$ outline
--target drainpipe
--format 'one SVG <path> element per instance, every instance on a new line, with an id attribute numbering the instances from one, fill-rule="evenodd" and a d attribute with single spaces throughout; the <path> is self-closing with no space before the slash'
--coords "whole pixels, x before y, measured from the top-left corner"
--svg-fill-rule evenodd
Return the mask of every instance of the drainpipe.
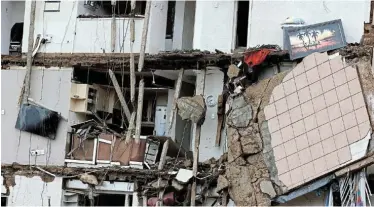
<path id="1" fill-rule="evenodd" d="M 28 43 L 27 62 L 27 70 L 25 78 L 25 83 L 24 87 L 23 99 L 22 103 L 27 103 L 30 92 L 31 77 L 32 67 L 32 56 L 34 41 L 34 31 L 36 3 L 36 0 L 32 0 L 31 2 L 30 21 L 29 30 Z"/>

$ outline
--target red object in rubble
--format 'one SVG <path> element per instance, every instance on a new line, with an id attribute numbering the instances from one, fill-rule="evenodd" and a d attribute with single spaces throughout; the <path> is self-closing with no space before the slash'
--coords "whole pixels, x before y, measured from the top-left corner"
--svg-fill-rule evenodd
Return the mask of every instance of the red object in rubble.
<path id="1" fill-rule="evenodd" d="M 252 67 L 260 64 L 265 60 L 267 56 L 270 52 L 274 51 L 276 50 L 271 49 L 267 49 L 263 48 L 265 49 L 260 49 L 247 52 L 244 53 L 244 62 L 250 67 Z"/>
<path id="2" fill-rule="evenodd" d="M 167 206 L 171 206 L 174 205 L 175 201 L 175 197 L 174 192 L 170 192 L 170 193 L 164 195 L 163 198 L 163 204 Z M 152 197 L 150 198 L 149 198 L 147 202 L 147 206 L 152 206 L 152 207 L 156 206 L 158 199 L 158 197 Z"/>

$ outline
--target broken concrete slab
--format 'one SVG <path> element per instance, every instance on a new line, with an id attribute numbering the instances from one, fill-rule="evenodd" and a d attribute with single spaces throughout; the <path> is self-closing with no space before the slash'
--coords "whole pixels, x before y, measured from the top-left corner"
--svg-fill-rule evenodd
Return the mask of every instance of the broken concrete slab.
<path id="1" fill-rule="evenodd" d="M 232 64 L 231 64 L 228 69 L 227 74 L 229 78 L 237 77 L 239 74 L 240 70 L 236 65 Z"/>
<path id="2" fill-rule="evenodd" d="M 192 121 L 194 123 L 200 123 L 204 120 L 206 109 L 205 101 L 202 95 L 197 95 L 193 97 L 182 97 L 178 99 L 177 103 L 178 113 L 181 117 L 184 120 L 188 119 Z"/>
<path id="3" fill-rule="evenodd" d="M 265 181 L 261 181 L 260 186 L 261 191 L 264 193 L 268 194 L 271 198 L 273 198 L 277 195 L 274 189 L 272 182 L 267 180 L 263 180 Z"/>
<path id="4" fill-rule="evenodd" d="M 176 180 L 172 180 L 172 187 L 173 187 L 178 191 L 180 191 L 184 189 L 184 186 L 177 181 Z"/>
<path id="5" fill-rule="evenodd" d="M 252 109 L 250 105 L 248 104 L 243 95 L 239 95 L 239 96 L 233 99 L 231 110 L 229 114 L 228 113 L 227 121 L 228 125 L 232 126 L 233 127 L 240 128 L 247 127 L 249 123 L 252 119 Z"/>
<path id="6" fill-rule="evenodd" d="M 216 191 L 218 193 L 225 189 L 229 187 L 229 182 L 223 175 L 219 175 L 217 182 L 217 186 Z"/>
<path id="7" fill-rule="evenodd" d="M 87 184 L 94 185 L 96 185 L 94 186 L 98 185 L 98 181 L 96 177 L 96 176 L 85 173 L 86 174 L 82 174 L 79 178 L 82 182 Z"/>
<path id="8" fill-rule="evenodd" d="M 180 169 L 179 170 L 175 179 L 179 182 L 183 184 L 185 184 L 189 182 L 189 181 L 193 176 L 193 172 L 192 170 Z"/>

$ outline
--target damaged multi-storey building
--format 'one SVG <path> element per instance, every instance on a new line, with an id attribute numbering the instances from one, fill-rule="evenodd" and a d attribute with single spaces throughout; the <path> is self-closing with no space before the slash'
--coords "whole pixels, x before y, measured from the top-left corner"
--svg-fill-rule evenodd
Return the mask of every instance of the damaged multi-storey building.
<path id="1" fill-rule="evenodd" d="M 374 125 L 373 4 L 370 0 L 354 1 L 207 1 L 203 0 L 157 1 L 114 0 L 109 1 L 1 1 L 2 102 L 1 149 L 2 206 L 42 205 L 69 206 L 176 206 L 180 205 L 223 206 L 265 206 L 276 205 L 294 206 L 372 205 L 374 180 L 372 129 Z"/>

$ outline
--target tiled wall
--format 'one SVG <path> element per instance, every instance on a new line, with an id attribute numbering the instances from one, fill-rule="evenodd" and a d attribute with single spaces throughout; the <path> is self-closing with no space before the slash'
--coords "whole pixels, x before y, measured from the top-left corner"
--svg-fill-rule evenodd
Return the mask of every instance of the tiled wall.
<path id="1" fill-rule="evenodd" d="M 266 106 L 264 110 L 272 140 L 272 146 L 280 180 L 290 189 L 310 180 L 320 176 L 341 166 L 352 160 L 353 151 L 358 149 L 352 150 L 352 144 L 361 140 L 367 135 L 370 128 L 369 119 L 356 69 L 343 63 L 340 56 L 329 60 L 327 53 L 315 53 L 308 56 L 284 77 L 283 82 L 274 88 L 269 105 Z"/>

